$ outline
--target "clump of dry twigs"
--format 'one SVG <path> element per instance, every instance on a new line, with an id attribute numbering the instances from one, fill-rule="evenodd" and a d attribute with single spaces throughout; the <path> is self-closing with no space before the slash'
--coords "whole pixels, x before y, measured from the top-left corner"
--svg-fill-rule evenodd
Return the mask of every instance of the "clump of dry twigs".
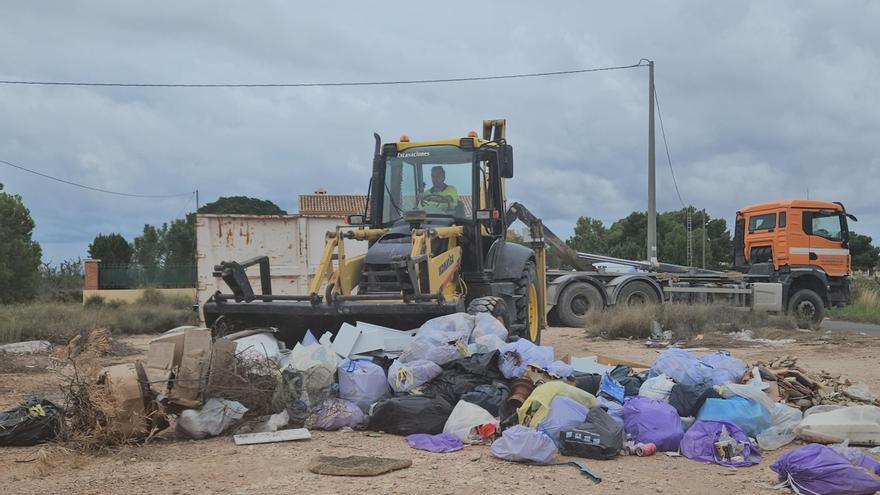
<path id="1" fill-rule="evenodd" d="M 255 359 L 236 354 L 230 366 L 212 370 L 205 395 L 206 399 L 211 398 L 225 399 L 236 401 L 248 408 L 247 416 L 259 416 L 276 413 L 284 408 L 283 404 L 279 406 L 273 399 L 280 382 L 281 370 L 276 363 L 268 359 Z"/>

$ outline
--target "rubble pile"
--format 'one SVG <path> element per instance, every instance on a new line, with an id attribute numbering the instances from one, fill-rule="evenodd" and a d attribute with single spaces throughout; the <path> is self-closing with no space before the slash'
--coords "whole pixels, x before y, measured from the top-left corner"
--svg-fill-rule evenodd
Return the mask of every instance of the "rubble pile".
<path id="1" fill-rule="evenodd" d="M 853 405 L 872 404 L 880 406 L 876 396 L 872 394 L 865 384 L 854 384 L 847 379 L 842 379 L 840 374 L 833 374 L 823 370 L 812 372 L 798 366 L 796 357 L 786 356 L 765 362 L 759 362 L 755 364 L 761 375 L 770 385 L 769 395 L 776 400 L 782 400 L 790 405 L 806 410 L 814 406 L 825 405 Z"/>

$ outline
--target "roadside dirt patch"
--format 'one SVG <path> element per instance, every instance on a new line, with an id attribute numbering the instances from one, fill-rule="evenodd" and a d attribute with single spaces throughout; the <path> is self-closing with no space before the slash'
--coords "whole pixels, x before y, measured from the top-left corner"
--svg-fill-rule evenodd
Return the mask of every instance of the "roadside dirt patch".
<path id="1" fill-rule="evenodd" d="M 79 493 L 172 493 L 183 494 L 220 493 L 285 493 L 295 490 L 313 494 L 358 493 L 406 493 L 410 495 L 434 495 L 467 493 L 542 494 L 623 493 L 630 495 L 665 493 L 688 494 L 721 493 L 780 494 L 771 488 L 777 481 L 769 466 L 782 451 L 765 453 L 762 463 L 749 468 L 730 469 L 657 454 L 650 457 L 622 457 L 608 461 L 581 460 L 604 478 L 597 486 L 570 466 L 533 466 L 504 462 L 492 457 L 487 446 L 473 446 L 448 454 L 435 454 L 411 449 L 402 437 L 390 435 L 369 436 L 364 432 L 314 432 L 312 441 L 245 446 L 235 446 L 229 436 L 197 441 L 174 440 L 170 431 L 142 446 L 126 446 L 101 455 L 47 454 L 48 462 L 14 462 L 39 457 L 41 447 L 0 448 L 0 486 L 14 486 L 16 491 Z M 748 362 L 790 355 L 798 358 L 798 365 L 815 371 L 830 370 L 854 381 L 865 381 L 874 391 L 880 391 L 880 374 L 875 370 L 880 359 L 880 339 L 861 336 L 835 337 L 830 340 L 782 345 L 757 344 L 728 350 Z M 582 328 L 551 328 L 544 331 L 543 342 L 556 348 L 558 355 L 586 356 L 600 354 L 651 363 L 662 350 L 646 348 L 641 341 L 599 341 L 587 339 Z M 308 461 L 319 454 L 343 457 L 355 455 L 412 459 L 412 467 L 371 478 L 345 478 L 317 475 L 308 471 Z M 12 389 L 0 387 L 0 403 L 13 404 L 26 397 L 24 390 L 39 385 L 34 379 L 50 380 L 51 373 L 17 375 L 3 375 L 0 384 L 23 377 L 30 381 Z M 153 336 L 137 336 L 123 340 L 141 350 Z M 138 356 L 111 359 L 134 361 Z M 707 346 L 697 354 L 714 351 Z"/>

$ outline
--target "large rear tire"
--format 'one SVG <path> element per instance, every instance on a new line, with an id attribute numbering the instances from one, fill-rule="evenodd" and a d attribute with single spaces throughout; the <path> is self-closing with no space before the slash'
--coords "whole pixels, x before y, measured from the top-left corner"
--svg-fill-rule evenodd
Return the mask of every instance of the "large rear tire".
<path id="1" fill-rule="evenodd" d="M 557 304 L 554 308 L 561 323 L 565 326 L 583 328 L 589 316 L 595 312 L 601 311 L 604 307 L 603 299 L 599 290 L 593 285 L 583 282 L 573 282 L 565 288 L 560 296 Z"/>
<path id="2" fill-rule="evenodd" d="M 821 297 L 815 291 L 808 289 L 803 289 L 798 291 L 791 297 L 788 307 L 788 313 L 796 319 L 798 327 L 806 329 L 809 328 L 818 329 L 824 317 L 824 304 Z"/>
<path id="3" fill-rule="evenodd" d="M 516 323 L 521 325 L 522 331 L 521 337 L 525 338 L 536 344 L 540 344 L 541 332 L 540 324 L 539 307 L 540 289 L 538 283 L 537 271 L 534 262 L 529 261 L 525 266 L 521 276 L 517 282 L 516 294 Z"/>
<path id="4" fill-rule="evenodd" d="M 508 313 L 507 305 L 504 299 L 500 297 L 490 296 L 484 296 L 473 299 L 469 304 L 467 312 L 471 314 L 482 313 L 489 313 L 501 322 L 507 328 L 509 328 Z"/>
<path id="5" fill-rule="evenodd" d="M 617 298 L 617 304 L 632 305 L 642 305 L 657 304 L 660 302 L 659 297 L 652 286 L 648 283 L 640 280 L 636 280 L 628 283 L 622 288 Z"/>

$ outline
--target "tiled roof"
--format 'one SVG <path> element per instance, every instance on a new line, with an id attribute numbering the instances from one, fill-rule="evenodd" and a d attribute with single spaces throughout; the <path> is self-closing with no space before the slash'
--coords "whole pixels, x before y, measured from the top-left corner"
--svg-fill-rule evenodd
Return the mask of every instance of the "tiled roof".
<path id="1" fill-rule="evenodd" d="M 319 194 L 299 195 L 299 213 L 303 215 L 338 215 L 363 214 L 367 199 L 367 195 L 341 195 Z"/>

